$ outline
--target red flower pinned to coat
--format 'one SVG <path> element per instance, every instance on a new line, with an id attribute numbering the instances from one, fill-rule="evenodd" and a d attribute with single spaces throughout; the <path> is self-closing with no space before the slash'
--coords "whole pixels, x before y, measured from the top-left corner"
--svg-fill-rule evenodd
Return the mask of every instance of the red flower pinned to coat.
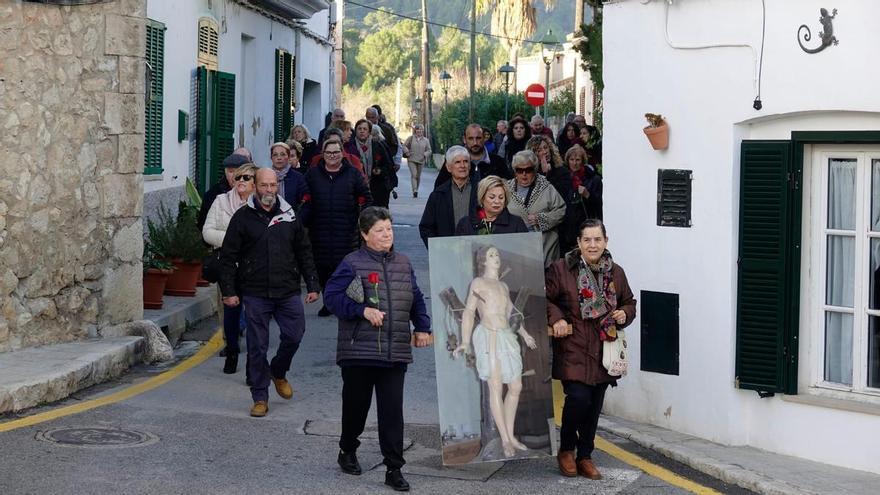
<path id="1" fill-rule="evenodd" d="M 366 198 L 363 196 L 358 196 L 357 201 L 360 206 L 363 206 L 366 202 Z"/>
<path id="2" fill-rule="evenodd" d="M 311 195 L 309 194 L 304 194 L 302 198 L 302 203 L 306 203 L 311 201 Z"/>
<path id="3" fill-rule="evenodd" d="M 378 284 L 380 280 L 379 275 L 377 272 L 371 272 L 368 276 L 368 282 L 371 284 Z"/>
<path id="4" fill-rule="evenodd" d="M 594 294 L 591 290 L 587 288 L 583 288 L 580 292 L 581 296 L 585 298 L 586 299 L 592 298 Z"/>

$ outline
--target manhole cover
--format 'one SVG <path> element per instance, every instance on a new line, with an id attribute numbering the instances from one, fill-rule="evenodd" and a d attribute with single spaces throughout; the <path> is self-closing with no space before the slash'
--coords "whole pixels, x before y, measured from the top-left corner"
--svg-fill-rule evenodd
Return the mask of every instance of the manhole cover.
<path id="1" fill-rule="evenodd" d="M 158 441 L 158 437 L 152 434 L 137 431 L 100 427 L 88 427 L 86 428 L 60 428 L 37 433 L 36 439 L 61 445 L 86 448 L 121 448 L 150 445 Z"/>

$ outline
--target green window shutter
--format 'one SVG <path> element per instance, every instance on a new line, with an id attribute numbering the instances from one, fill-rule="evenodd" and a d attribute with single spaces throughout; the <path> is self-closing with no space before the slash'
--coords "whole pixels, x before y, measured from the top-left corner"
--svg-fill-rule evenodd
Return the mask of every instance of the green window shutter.
<path id="1" fill-rule="evenodd" d="M 197 87 L 196 108 L 196 173 L 195 182 L 200 192 L 205 193 L 212 185 L 208 176 L 208 139 L 209 135 L 208 108 L 208 70 L 204 67 L 199 66 L 196 70 L 196 78 L 195 82 Z"/>
<path id="2" fill-rule="evenodd" d="M 234 151 L 235 109 L 235 75 L 230 73 L 216 72 L 213 84 L 213 107 L 211 113 L 213 118 L 211 148 L 211 163 L 209 173 L 211 184 L 224 176 L 222 165 L 223 160 Z"/>
<path id="3" fill-rule="evenodd" d="M 290 53 L 283 50 L 276 49 L 275 54 L 275 98 L 274 121 L 274 141 L 286 141 L 289 135 L 292 124 L 292 103 L 294 100 L 294 91 L 295 87 L 294 82 L 293 59 Z"/>
<path id="4" fill-rule="evenodd" d="M 796 264 L 789 261 L 798 240 L 792 238 L 792 219 L 800 208 L 793 204 L 791 146 L 790 141 L 743 141 L 741 151 L 741 167 L 737 304 L 736 365 L 736 385 L 743 389 L 756 390 L 763 396 L 786 391 L 787 380 L 794 379 L 785 363 L 788 356 L 787 338 L 796 322 L 797 315 L 791 315 L 791 301 L 798 295 L 793 293 L 790 272 Z"/>
<path id="5" fill-rule="evenodd" d="M 149 87 L 145 88 L 148 97 L 145 109 L 145 144 L 144 175 L 162 174 L 162 167 L 163 101 L 164 73 L 164 57 L 165 25 L 159 22 L 147 19 L 146 24 L 146 47 L 145 60 L 148 65 L 149 77 Z"/>

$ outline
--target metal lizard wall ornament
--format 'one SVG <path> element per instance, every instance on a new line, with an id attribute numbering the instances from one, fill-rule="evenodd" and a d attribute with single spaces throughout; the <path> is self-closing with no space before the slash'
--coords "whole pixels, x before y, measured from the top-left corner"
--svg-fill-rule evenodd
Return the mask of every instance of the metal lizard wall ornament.
<path id="1" fill-rule="evenodd" d="M 810 54 L 814 54 L 822 51 L 829 46 L 838 44 L 838 40 L 834 35 L 832 21 L 837 16 L 837 8 L 833 9 L 830 16 L 826 8 L 821 8 L 820 11 L 821 16 L 820 21 L 823 31 L 819 32 L 819 36 L 821 39 L 821 43 L 818 47 L 810 49 L 805 46 L 801 40 L 801 32 L 805 31 L 803 35 L 803 41 L 809 42 L 811 39 L 811 29 L 805 24 L 801 25 L 798 30 L 798 43 L 804 52 Z"/>

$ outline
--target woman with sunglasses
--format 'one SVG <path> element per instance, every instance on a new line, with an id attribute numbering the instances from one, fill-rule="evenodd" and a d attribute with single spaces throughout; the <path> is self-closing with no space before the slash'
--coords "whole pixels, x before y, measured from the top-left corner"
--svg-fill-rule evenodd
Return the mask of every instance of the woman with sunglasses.
<path id="1" fill-rule="evenodd" d="M 219 249 L 222 245 L 229 223 L 234 213 L 247 203 L 248 199 L 255 189 L 254 180 L 257 168 L 253 163 L 246 163 L 235 170 L 233 177 L 234 181 L 234 187 L 226 193 L 217 197 L 210 207 L 202 232 L 204 241 L 215 249 Z M 240 321 L 242 306 L 230 307 L 223 304 L 223 320 L 224 336 L 226 343 L 226 360 L 222 371 L 227 374 L 233 374 L 237 372 L 238 356 L 240 351 L 239 338 L 241 332 Z"/>
<path id="2" fill-rule="evenodd" d="M 545 177 L 538 173 L 539 159 L 532 151 L 525 150 L 516 154 L 513 158 L 512 166 L 515 173 L 515 178 L 508 181 L 508 187 L 511 191 L 511 200 L 508 208 L 512 214 L 521 217 L 532 231 L 541 232 L 543 246 L 545 267 L 550 265 L 554 261 L 559 258 L 559 236 L 557 230 L 565 215 L 566 207 L 565 201 Z"/>

